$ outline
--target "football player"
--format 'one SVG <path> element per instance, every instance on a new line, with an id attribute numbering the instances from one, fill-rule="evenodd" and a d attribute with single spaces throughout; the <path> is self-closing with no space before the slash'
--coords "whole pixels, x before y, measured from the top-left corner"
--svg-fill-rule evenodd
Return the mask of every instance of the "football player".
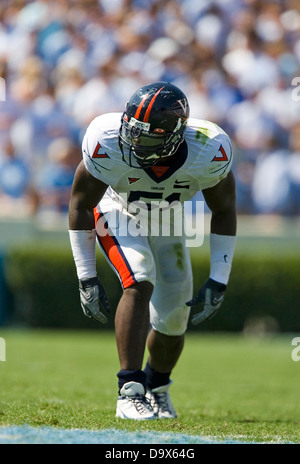
<path id="1" fill-rule="evenodd" d="M 115 315 L 115 333 L 120 365 L 116 417 L 139 420 L 177 417 L 170 398 L 171 374 L 182 352 L 191 306 L 203 303 L 203 309 L 192 317 L 192 324 L 198 324 L 215 315 L 223 301 L 231 270 L 236 238 L 235 180 L 231 170 L 232 152 L 229 136 L 213 122 L 189 118 L 189 104 L 183 92 L 171 83 L 157 82 L 139 88 L 127 103 L 124 113 L 110 113 L 94 118 L 87 130 L 82 145 L 83 159 L 77 169 L 74 179 L 69 210 L 69 235 L 79 281 L 81 306 L 85 315 L 102 323 L 106 323 L 109 301 L 96 270 L 95 247 L 96 241 L 112 268 L 118 275 L 123 291 Z M 210 276 L 193 298 L 191 261 L 184 234 L 177 234 L 172 230 L 167 234 L 140 218 L 149 218 L 155 209 L 163 205 L 164 210 L 192 199 L 199 190 L 203 192 L 205 201 L 212 212 L 210 235 Z M 149 352 L 146 367 L 142 365 L 146 346 Z"/>

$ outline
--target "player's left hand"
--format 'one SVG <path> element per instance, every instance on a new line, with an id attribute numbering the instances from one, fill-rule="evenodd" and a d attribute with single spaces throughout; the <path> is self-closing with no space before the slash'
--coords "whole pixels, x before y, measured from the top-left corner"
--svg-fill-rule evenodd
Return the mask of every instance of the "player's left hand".
<path id="1" fill-rule="evenodd" d="M 227 287 L 226 285 L 215 281 L 213 279 L 209 278 L 201 288 L 198 293 L 193 299 L 186 303 L 188 306 L 192 306 L 196 305 L 201 302 L 205 303 L 204 304 L 204 309 L 200 312 L 196 314 L 192 317 L 192 324 L 196 325 L 215 316 L 219 309 L 224 299 L 225 292 Z"/>

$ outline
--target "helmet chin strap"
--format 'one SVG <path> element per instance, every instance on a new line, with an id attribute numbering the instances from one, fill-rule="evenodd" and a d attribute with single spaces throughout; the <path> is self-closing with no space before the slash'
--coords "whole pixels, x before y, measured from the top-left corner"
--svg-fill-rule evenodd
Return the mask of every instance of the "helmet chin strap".
<path id="1" fill-rule="evenodd" d="M 169 159 L 173 157 L 172 156 L 176 155 L 177 150 L 179 147 L 181 143 L 178 144 L 178 145 L 171 150 L 168 154 L 163 155 L 157 155 L 157 160 L 153 159 L 151 163 L 147 164 L 146 162 L 144 166 L 140 165 L 143 167 L 149 167 L 157 165 L 161 163 L 162 162 L 168 162 Z M 148 159 L 146 160 L 151 159 L 151 155 L 145 159 Z M 138 160 L 138 157 L 135 158 Z"/>
<path id="2" fill-rule="evenodd" d="M 155 157 L 152 155 L 150 155 L 145 158 L 141 158 L 137 156 L 135 156 L 135 158 L 137 162 L 143 168 L 154 166 L 161 160 L 161 156 L 157 155 L 155 155 Z"/>
<path id="3" fill-rule="evenodd" d="M 166 154 L 162 154 L 160 158 L 160 160 L 162 160 L 170 158 L 174 155 L 175 155 L 179 147 L 183 141 L 183 139 L 179 141 L 178 141 L 175 146 L 173 146 L 171 150 Z"/>
<path id="4" fill-rule="evenodd" d="M 139 156 L 135 154 L 136 159 L 140 160 L 141 162 L 145 161 L 147 164 L 148 160 L 151 164 L 151 162 L 155 162 L 161 159 L 161 155 L 153 154 L 151 154 L 145 157 L 144 158 Z"/>

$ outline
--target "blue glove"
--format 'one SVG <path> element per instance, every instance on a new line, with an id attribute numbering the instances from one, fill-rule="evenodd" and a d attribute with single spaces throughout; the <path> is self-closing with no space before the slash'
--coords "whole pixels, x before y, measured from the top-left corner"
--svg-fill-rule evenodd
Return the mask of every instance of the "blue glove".
<path id="1" fill-rule="evenodd" d="M 86 317 L 95 319 L 98 323 L 99 322 L 103 324 L 107 323 L 107 317 L 100 311 L 99 307 L 99 303 L 101 303 L 104 309 L 109 313 L 110 309 L 108 298 L 104 289 L 98 278 L 99 277 L 89 278 L 90 279 L 79 280 L 79 286 L 81 306 Z"/>
<path id="2" fill-rule="evenodd" d="M 213 279 L 209 278 L 201 288 L 198 293 L 193 299 L 186 303 L 188 306 L 192 306 L 196 305 L 201 302 L 204 303 L 204 307 L 202 311 L 196 314 L 192 318 L 192 324 L 196 325 L 215 316 L 219 309 L 224 299 L 225 293 L 227 286 L 218 282 L 214 281 Z"/>

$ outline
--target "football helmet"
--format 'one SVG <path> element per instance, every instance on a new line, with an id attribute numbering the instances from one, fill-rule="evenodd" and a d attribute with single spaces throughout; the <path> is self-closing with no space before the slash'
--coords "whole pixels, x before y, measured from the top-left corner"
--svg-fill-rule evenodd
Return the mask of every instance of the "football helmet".
<path id="1" fill-rule="evenodd" d="M 174 154 L 178 147 L 183 142 L 189 113 L 189 106 L 187 98 L 179 88 L 172 84 L 165 82 L 155 82 L 142 87 L 135 92 L 127 104 L 121 119 L 121 124 L 119 134 L 119 144 L 123 161 L 131 167 L 142 168 L 149 167 Z"/>

